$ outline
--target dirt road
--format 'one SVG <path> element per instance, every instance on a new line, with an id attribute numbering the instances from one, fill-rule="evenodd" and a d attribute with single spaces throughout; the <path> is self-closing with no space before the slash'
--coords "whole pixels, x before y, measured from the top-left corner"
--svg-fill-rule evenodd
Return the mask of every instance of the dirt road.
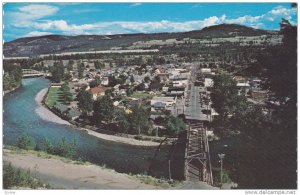
<path id="1" fill-rule="evenodd" d="M 138 179 L 132 178 L 125 174 L 118 173 L 112 170 L 105 169 L 95 165 L 83 165 L 75 164 L 71 162 L 65 162 L 61 159 L 57 158 L 51 158 L 39 157 L 35 154 L 15 154 L 8 151 L 4 151 L 3 160 L 10 162 L 13 166 L 25 169 L 27 170 L 30 169 L 31 173 L 37 177 L 50 184 L 51 187 L 57 189 L 158 189 L 159 187 L 149 185 L 142 183 Z"/>

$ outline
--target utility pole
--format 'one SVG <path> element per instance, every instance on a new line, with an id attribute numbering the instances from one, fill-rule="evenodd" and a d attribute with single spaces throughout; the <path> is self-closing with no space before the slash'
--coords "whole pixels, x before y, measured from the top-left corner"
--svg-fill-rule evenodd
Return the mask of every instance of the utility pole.
<path id="1" fill-rule="evenodd" d="M 220 173 L 220 184 L 221 182 L 220 188 L 222 188 L 223 178 L 223 160 L 225 156 L 225 154 L 218 154 L 218 155 L 220 159 L 221 168 Z"/>

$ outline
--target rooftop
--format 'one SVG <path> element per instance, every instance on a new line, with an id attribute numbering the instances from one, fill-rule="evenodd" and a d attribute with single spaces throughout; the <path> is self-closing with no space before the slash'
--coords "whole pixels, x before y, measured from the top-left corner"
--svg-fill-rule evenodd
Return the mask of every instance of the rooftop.
<path id="1" fill-rule="evenodd" d="M 92 94 L 99 94 L 104 93 L 106 90 L 111 89 L 109 87 L 99 86 L 95 87 L 90 89 L 90 90 Z"/>

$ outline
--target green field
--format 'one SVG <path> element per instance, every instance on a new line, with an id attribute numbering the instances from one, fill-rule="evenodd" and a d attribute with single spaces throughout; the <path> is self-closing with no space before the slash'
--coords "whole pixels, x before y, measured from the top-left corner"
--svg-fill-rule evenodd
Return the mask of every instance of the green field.
<path id="1" fill-rule="evenodd" d="M 61 100 L 61 94 L 60 87 L 50 87 L 49 92 L 46 99 L 46 104 L 51 107 L 56 103 L 60 102 L 58 103 L 62 103 Z"/>

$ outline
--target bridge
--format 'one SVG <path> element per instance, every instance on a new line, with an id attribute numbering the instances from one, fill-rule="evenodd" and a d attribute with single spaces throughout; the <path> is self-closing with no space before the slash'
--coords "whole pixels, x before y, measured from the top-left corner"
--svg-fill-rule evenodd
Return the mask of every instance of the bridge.
<path id="1" fill-rule="evenodd" d="M 200 94 L 201 91 L 199 86 L 195 86 L 194 83 L 196 80 L 196 70 L 198 67 L 194 65 L 191 72 L 190 85 L 186 98 L 187 106 L 185 115 L 188 125 L 186 135 L 186 144 L 184 161 L 184 176 L 185 180 L 194 182 L 198 181 L 205 182 L 210 185 L 213 185 L 213 181 L 211 165 L 209 147 L 207 136 L 207 129 L 204 125 L 211 120 L 208 114 L 204 114 L 203 110 L 207 107 L 205 102 L 203 102 L 203 98 Z"/>
<path id="2" fill-rule="evenodd" d="M 35 70 L 31 69 L 22 69 L 22 73 L 24 79 L 25 78 L 40 77 L 45 76 L 45 73 Z"/>
<path id="3" fill-rule="evenodd" d="M 195 182 L 200 181 L 205 182 L 210 185 L 213 185 L 213 180 L 211 166 L 210 158 L 209 147 L 208 141 L 206 133 L 206 128 L 204 128 L 203 123 L 198 121 L 191 121 L 188 126 L 187 132 L 185 156 L 184 172 L 184 176 L 185 180 Z"/>

